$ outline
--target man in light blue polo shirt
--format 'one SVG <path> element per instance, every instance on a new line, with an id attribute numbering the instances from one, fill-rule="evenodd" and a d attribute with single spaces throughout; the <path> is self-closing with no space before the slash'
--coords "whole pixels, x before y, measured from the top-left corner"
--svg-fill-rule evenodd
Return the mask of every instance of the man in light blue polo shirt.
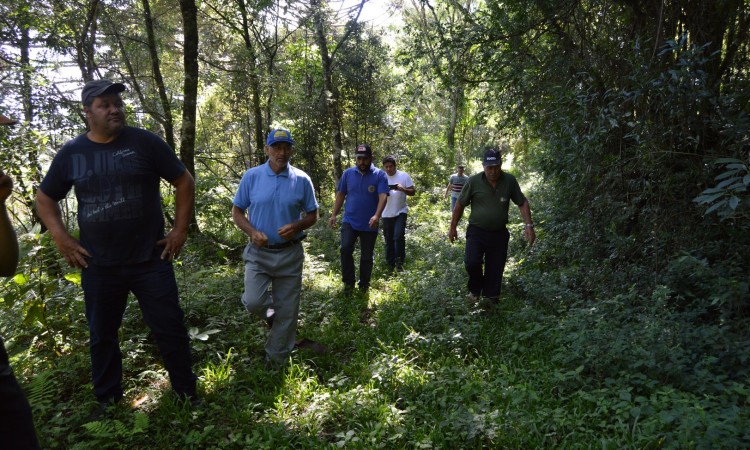
<path id="1" fill-rule="evenodd" d="M 346 294 L 353 290 L 355 282 L 355 273 L 353 256 L 356 240 L 360 239 L 360 273 L 359 288 L 365 293 L 369 288 L 374 258 L 374 250 L 380 218 L 385 207 L 389 190 L 386 172 L 376 168 L 372 163 L 372 150 L 368 144 L 360 144 L 356 150 L 356 166 L 345 170 L 338 185 L 332 214 L 329 220 L 329 225 L 335 228 L 337 215 L 346 201 L 345 211 L 341 226 L 341 243 L 340 254 L 344 287 Z"/>
<path id="2" fill-rule="evenodd" d="M 318 220 L 318 205 L 311 180 L 307 174 L 289 164 L 294 151 L 294 142 L 289 130 L 275 129 L 268 135 L 265 148 L 268 159 L 265 164 L 250 169 L 244 174 L 233 202 L 232 217 L 234 223 L 251 238 L 243 253 L 245 263 L 243 303 L 247 311 L 266 320 L 270 327 L 269 335 L 265 346 L 267 363 L 273 366 L 284 365 L 294 347 L 299 309 L 304 253 L 301 241 L 305 236 L 303 232 Z"/>

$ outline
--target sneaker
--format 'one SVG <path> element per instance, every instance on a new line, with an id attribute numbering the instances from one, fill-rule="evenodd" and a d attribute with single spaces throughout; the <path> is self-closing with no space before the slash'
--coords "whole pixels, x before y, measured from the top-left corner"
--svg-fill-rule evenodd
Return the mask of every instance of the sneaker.
<path id="1" fill-rule="evenodd" d="M 474 304 L 478 303 L 480 297 L 470 292 L 466 295 L 466 298 L 469 303 Z"/>
<path id="2" fill-rule="evenodd" d="M 266 316 L 265 321 L 269 329 L 271 329 L 273 325 L 275 317 L 275 310 L 271 308 L 268 308 L 266 312 Z"/>

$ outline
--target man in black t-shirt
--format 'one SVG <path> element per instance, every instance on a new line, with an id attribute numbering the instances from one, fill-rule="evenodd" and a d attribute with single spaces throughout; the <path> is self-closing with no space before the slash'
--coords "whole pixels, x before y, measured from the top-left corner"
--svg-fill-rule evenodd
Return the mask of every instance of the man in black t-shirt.
<path id="1" fill-rule="evenodd" d="M 147 131 L 125 125 L 124 105 L 120 94 L 126 86 L 107 80 L 96 80 L 86 84 L 82 91 L 82 102 L 90 130 L 66 143 L 56 155 L 37 192 L 37 209 L 60 252 L 70 266 L 80 268 L 89 328 L 94 391 L 102 412 L 122 397 L 122 357 L 117 336 L 130 291 L 137 297 L 145 321 L 154 334 L 174 391 L 197 405 L 196 376 L 192 371 L 189 341 L 171 261 L 178 256 L 186 240 L 194 199 L 194 179 L 169 146 L 159 137 Z M 166 180 L 176 188 L 175 222 L 171 231 L 165 235 L 159 188 L 161 178 Z M 78 207 L 79 242 L 66 230 L 58 204 L 74 186 Z"/>

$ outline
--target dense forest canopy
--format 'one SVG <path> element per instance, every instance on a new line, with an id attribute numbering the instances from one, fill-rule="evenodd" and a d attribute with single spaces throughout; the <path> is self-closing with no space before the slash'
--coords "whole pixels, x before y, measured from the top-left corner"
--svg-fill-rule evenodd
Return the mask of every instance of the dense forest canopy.
<path id="1" fill-rule="evenodd" d="M 86 129 L 78 95 L 83 82 L 103 77 L 124 83 L 129 122 L 160 134 L 197 178 L 194 243 L 215 259 L 235 255 L 243 240 L 229 218 L 232 196 L 243 171 L 264 161 L 264 136 L 275 126 L 290 128 L 297 142 L 293 164 L 310 174 L 326 216 L 341 172 L 352 164 L 354 146 L 365 141 L 373 147 L 376 160 L 393 153 L 418 186 L 417 203 L 426 210 L 437 207 L 455 164 L 466 164 L 474 174 L 485 145 L 508 143 L 512 168 L 527 188 L 540 236 L 533 250 L 514 248 L 520 268 L 510 291 L 543 314 L 566 317 L 557 328 L 575 333 L 565 344 L 570 353 L 555 360 L 603 383 L 633 368 L 626 357 L 640 358 L 642 376 L 708 397 L 720 394 L 683 375 L 689 371 L 718 370 L 721 383 L 731 384 L 747 401 L 747 324 L 750 303 L 750 3 L 746 0 L 460 0 L 396 0 L 379 3 L 375 20 L 361 15 L 369 0 L 338 2 L 282 0 L 139 0 L 5 0 L 0 7 L 0 113 L 20 120 L 16 127 L 0 129 L 0 165 L 16 182 L 8 210 L 21 237 L 23 258 L 16 277 L 0 286 L 3 332 L 14 330 L 12 317 L 21 318 L 43 354 L 65 355 L 71 319 L 62 311 L 76 295 L 77 274 L 65 268 L 34 211 L 33 197 L 50 159 L 65 141 Z M 603 327 L 610 320 L 654 330 L 639 335 Z M 652 383 L 629 379 L 645 399 L 655 392 Z M 444 236 L 441 229 L 411 245 L 428 247 Z M 748 417 L 733 415 L 717 418 L 740 430 Z M 66 201 L 63 208 L 68 225 L 75 229 L 75 207 Z M 479 437 L 474 446 L 498 444 L 489 437 Z M 612 350 L 603 343 L 620 339 L 628 343 Z M 658 348 L 647 357 L 634 348 Z M 164 189 L 168 220 L 172 198 Z M 736 442 L 749 444 L 746 428 Z M 685 350 L 680 360 L 666 348 Z"/>

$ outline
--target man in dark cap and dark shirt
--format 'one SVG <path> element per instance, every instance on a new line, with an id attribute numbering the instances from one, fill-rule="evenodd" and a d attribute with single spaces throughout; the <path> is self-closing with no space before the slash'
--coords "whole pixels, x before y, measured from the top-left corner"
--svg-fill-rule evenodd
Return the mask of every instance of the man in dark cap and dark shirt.
<path id="1" fill-rule="evenodd" d="M 151 132 L 126 125 L 124 104 L 120 94 L 126 86 L 107 80 L 87 82 L 82 91 L 82 104 L 90 130 L 66 143 L 56 155 L 37 192 L 37 209 L 60 252 L 70 266 L 80 268 L 89 331 L 94 392 L 100 406 L 95 415 L 106 413 L 108 406 L 119 401 L 123 395 L 122 378 L 122 360 L 118 334 L 130 291 L 137 298 L 144 320 L 153 332 L 174 391 L 195 406 L 202 405 L 196 394 L 196 377 L 191 366 L 190 342 L 179 301 L 172 260 L 179 255 L 186 240 L 194 202 L 195 180 L 165 141 Z M 58 204 L 74 186 L 77 200 L 80 241 L 67 232 Z M 161 178 L 175 187 L 175 220 L 172 230 L 165 234 L 160 191 Z"/>
<path id="2" fill-rule="evenodd" d="M 494 304 L 498 302 L 508 250 L 509 233 L 506 227 L 510 200 L 518 206 L 524 222 L 524 235 L 532 245 L 536 238 L 528 200 L 523 194 L 515 177 L 501 170 L 501 152 L 495 147 L 486 150 L 483 157 L 483 171 L 470 177 L 464 186 L 453 210 L 448 237 L 452 243 L 457 237 L 457 227 L 465 208 L 471 205 L 471 211 L 466 232 L 465 267 L 468 274 L 468 298 L 473 304 L 483 297 Z"/>
<path id="3" fill-rule="evenodd" d="M 362 292 L 368 292 L 374 260 L 374 249 L 378 233 L 379 224 L 387 199 L 389 190 L 386 172 L 376 168 L 372 163 L 373 155 L 369 144 L 360 144 L 356 149 L 356 165 L 344 171 L 337 187 L 335 201 L 329 225 L 335 228 L 339 211 L 345 203 L 345 210 L 341 225 L 341 242 L 340 251 L 343 283 L 345 292 L 352 292 L 356 280 L 353 253 L 358 238 L 360 242 L 360 260 L 359 287 Z"/>

